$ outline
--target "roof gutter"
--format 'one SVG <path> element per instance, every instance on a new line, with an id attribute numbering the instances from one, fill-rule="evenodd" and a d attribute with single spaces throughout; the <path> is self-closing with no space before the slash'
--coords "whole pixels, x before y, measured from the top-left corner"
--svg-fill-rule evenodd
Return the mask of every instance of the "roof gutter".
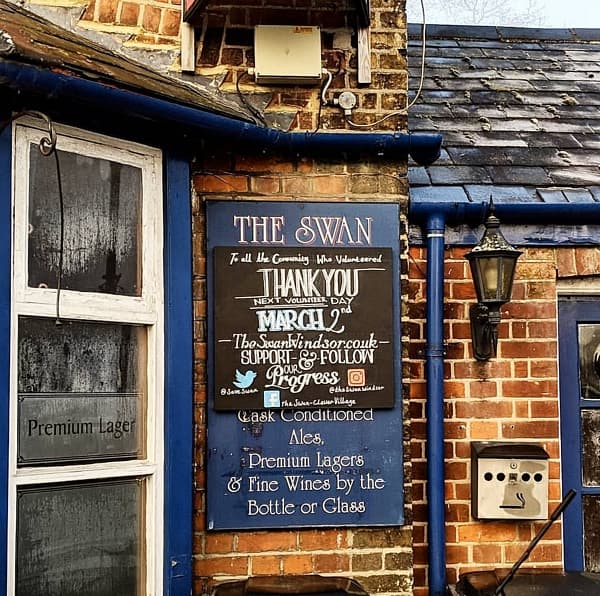
<path id="1" fill-rule="evenodd" d="M 600 202 L 580 202 L 576 203 L 564 202 L 546 202 L 494 201 L 494 211 L 503 224 L 585 224 L 600 223 Z M 418 201 L 410 200 L 409 205 L 409 222 L 416 224 L 425 225 L 433 213 L 443 217 L 447 225 L 451 226 L 465 223 L 477 226 L 485 220 L 489 207 L 489 202 L 425 201 Z"/>
<path id="2" fill-rule="evenodd" d="M 383 158 L 405 158 L 409 154 L 418 165 L 429 165 L 439 158 L 442 138 L 439 134 L 417 134 L 390 132 L 365 133 L 361 132 L 286 132 L 210 112 L 193 106 L 178 104 L 165 99 L 145 95 L 136 91 L 120 89 L 106 84 L 52 71 L 32 65 L 0 60 L 0 82 L 24 93 L 43 96 L 47 100 L 72 102 L 74 98 L 85 103 L 86 107 L 125 116 L 129 115 L 148 122 L 176 128 L 190 137 L 213 137 L 223 144 L 234 146 L 237 152 L 270 153 L 281 155 L 307 155 L 351 159 L 358 159 L 367 155 Z"/>

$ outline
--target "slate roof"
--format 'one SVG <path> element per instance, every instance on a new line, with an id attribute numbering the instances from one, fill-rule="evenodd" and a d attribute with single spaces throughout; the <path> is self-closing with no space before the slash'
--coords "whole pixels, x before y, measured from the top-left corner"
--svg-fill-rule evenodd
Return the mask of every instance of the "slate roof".
<path id="1" fill-rule="evenodd" d="M 163 75 L 142 64 L 82 37 L 72 33 L 11 2 L 0 0 L 0 61 L 31 65 L 43 69 L 69 74 L 76 77 L 166 100 L 179 104 L 193 107 L 212 113 L 250 122 L 255 120 L 234 102 L 198 87 L 193 86 L 175 78 Z M 0 79 L 0 100 L 2 87 L 6 82 Z"/>
<path id="2" fill-rule="evenodd" d="M 429 199 L 487 202 L 492 195 L 495 202 L 600 202 L 600 30 L 562 29 L 533 29 L 434 25 L 427 28 L 425 71 L 422 95 L 409 112 L 409 129 L 414 132 L 443 133 L 442 157 L 429 167 L 410 166 L 411 200 Z M 419 81 L 421 57 L 421 26 L 410 24 L 408 48 L 410 100 L 414 97 Z"/>

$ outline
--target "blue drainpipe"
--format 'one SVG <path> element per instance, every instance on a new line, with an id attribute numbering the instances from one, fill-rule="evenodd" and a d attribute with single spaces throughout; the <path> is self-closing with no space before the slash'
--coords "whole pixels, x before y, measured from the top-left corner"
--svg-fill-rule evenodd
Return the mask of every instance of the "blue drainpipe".
<path id="1" fill-rule="evenodd" d="M 446 591 L 445 506 L 444 475 L 444 423 L 443 400 L 443 359 L 444 355 L 443 334 L 444 235 L 445 223 L 443 215 L 435 213 L 429 216 L 426 226 L 427 256 L 427 310 L 426 327 L 427 331 L 426 364 L 427 394 L 426 414 L 427 422 L 427 484 L 428 520 L 428 580 L 430 596 L 443 596 Z"/>
<path id="2" fill-rule="evenodd" d="M 422 223 L 425 227 L 427 254 L 427 311 L 426 316 L 427 334 L 426 363 L 427 397 L 426 411 L 427 423 L 427 486 L 428 516 L 428 579 L 430 596 L 443 596 L 447 586 L 446 571 L 444 461 L 443 359 L 444 355 L 443 335 L 444 233 L 446 224 L 453 225 L 470 222 L 474 225 L 482 223 L 488 210 L 488 202 L 470 202 L 410 201 L 409 220 L 413 223 Z M 495 204 L 496 213 L 503 223 L 592 224 L 600 223 L 600 205 L 595 202 L 577 204 L 569 203 L 527 203 L 506 201 Z"/>

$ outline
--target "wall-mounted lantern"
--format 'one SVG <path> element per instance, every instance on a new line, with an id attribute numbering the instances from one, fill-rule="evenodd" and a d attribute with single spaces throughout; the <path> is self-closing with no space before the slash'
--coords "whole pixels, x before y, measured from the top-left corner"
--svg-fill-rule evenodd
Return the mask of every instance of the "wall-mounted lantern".
<path id="1" fill-rule="evenodd" d="M 474 357 L 478 360 L 485 361 L 495 356 L 498 337 L 497 327 L 501 319 L 500 307 L 510 300 L 517 259 L 522 253 L 507 242 L 499 229 L 500 221 L 494 214 L 493 204 L 490 200 L 489 213 L 485 223 L 485 232 L 480 242 L 465 256 L 469 262 L 477 295 L 477 303 L 470 308 L 471 329 Z"/>

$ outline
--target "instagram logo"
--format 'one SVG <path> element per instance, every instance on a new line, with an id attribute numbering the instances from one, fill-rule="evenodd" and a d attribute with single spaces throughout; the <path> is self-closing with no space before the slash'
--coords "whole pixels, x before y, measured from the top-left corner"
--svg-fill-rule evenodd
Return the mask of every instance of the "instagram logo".
<path id="1" fill-rule="evenodd" d="M 349 386 L 353 386 L 358 387 L 365 385 L 365 369 L 348 369 L 347 374 L 347 381 Z"/>

